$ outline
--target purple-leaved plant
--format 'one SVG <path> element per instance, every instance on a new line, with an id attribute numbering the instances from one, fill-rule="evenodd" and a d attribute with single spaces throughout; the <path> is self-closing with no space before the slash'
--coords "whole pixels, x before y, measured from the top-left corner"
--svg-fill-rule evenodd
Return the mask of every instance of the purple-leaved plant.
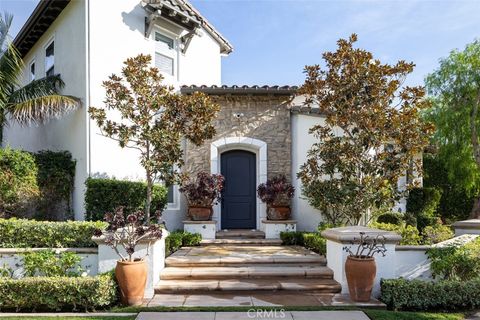
<path id="1" fill-rule="evenodd" d="M 223 189 L 224 177 L 219 174 L 210 174 L 203 171 L 198 173 L 195 179 L 186 183 L 179 189 L 185 196 L 190 207 L 191 206 L 206 207 L 210 207 L 214 204 L 218 203 L 221 197 L 221 192 Z"/>
<path id="2" fill-rule="evenodd" d="M 163 231 L 161 225 L 152 223 L 144 224 L 144 211 L 138 210 L 130 214 L 125 217 L 124 211 L 124 207 L 118 207 L 115 212 L 105 214 L 104 220 L 108 223 L 107 229 L 103 230 L 98 229 L 93 232 L 95 237 L 105 236 L 105 243 L 113 249 L 118 254 L 122 261 L 134 261 L 133 256 L 137 244 L 143 240 L 147 240 L 149 243 L 162 238 Z M 124 256 L 119 250 L 119 246 L 123 247 L 128 257 Z M 156 213 L 155 218 L 159 219 L 161 215 L 160 211 Z"/>

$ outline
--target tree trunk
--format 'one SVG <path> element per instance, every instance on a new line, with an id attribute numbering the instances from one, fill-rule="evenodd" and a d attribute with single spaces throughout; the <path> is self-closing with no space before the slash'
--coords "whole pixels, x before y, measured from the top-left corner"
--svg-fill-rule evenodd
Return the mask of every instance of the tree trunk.
<path id="1" fill-rule="evenodd" d="M 149 168 L 150 164 L 149 162 L 150 158 L 150 145 L 148 141 L 147 140 L 146 149 L 146 170 L 147 190 L 147 195 L 145 205 L 145 223 L 148 224 L 150 223 L 150 210 L 152 199 L 152 189 L 153 185 L 152 180 L 152 173 Z"/>
<path id="2" fill-rule="evenodd" d="M 147 224 L 150 222 L 150 211 L 152 199 L 152 189 L 153 185 L 152 181 L 151 174 L 148 170 L 147 173 L 147 194 L 145 206 L 145 220 Z"/>
<path id="3" fill-rule="evenodd" d="M 476 197 L 474 201 L 473 207 L 470 214 L 470 219 L 480 219 L 480 197 Z"/>
<path id="4" fill-rule="evenodd" d="M 476 124 L 477 118 L 478 110 L 480 106 L 480 90 L 477 94 L 476 100 L 472 108 L 470 119 L 471 138 L 473 150 L 473 156 L 479 170 L 480 170 L 480 146 Z M 474 204 L 470 214 L 470 218 L 480 218 L 480 198 L 477 197 L 474 202 Z"/>

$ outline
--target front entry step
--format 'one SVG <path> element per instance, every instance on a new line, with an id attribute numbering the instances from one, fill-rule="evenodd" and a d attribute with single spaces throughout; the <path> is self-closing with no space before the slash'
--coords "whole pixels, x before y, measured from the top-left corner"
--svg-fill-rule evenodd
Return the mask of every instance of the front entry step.
<path id="1" fill-rule="evenodd" d="M 333 276 L 333 272 L 330 268 L 316 264 L 304 265 L 279 264 L 261 265 L 252 265 L 228 267 L 168 267 L 163 270 L 161 276 L 161 280 L 199 280 L 212 279 L 216 280 L 225 279 L 255 279 L 276 278 L 280 279 L 289 278 L 302 278 L 325 279 L 331 279 Z"/>
<path id="2" fill-rule="evenodd" d="M 259 230 L 237 229 L 234 229 L 230 230 L 222 230 L 217 232 L 216 235 L 216 239 L 265 239 L 265 234 L 264 232 Z"/>
<path id="3" fill-rule="evenodd" d="M 201 246 L 218 245 L 223 245 L 227 246 L 231 245 L 244 246 L 253 246 L 251 245 L 260 246 L 264 246 L 281 245 L 283 240 L 277 239 L 258 239 L 206 239 L 202 240 L 200 244 Z"/>
<path id="4" fill-rule="evenodd" d="M 214 292 L 220 294 L 231 294 L 237 291 L 242 292 L 243 295 L 256 292 L 278 291 L 299 293 L 304 291 L 322 294 L 333 294 L 341 291 L 341 285 L 333 279 L 333 271 L 326 266 L 326 261 L 324 257 L 302 247 L 297 246 L 232 244 L 212 244 L 195 247 L 184 247 L 174 253 L 166 259 L 166 267 L 162 270 L 159 281 L 155 288 L 155 293 L 192 294 L 200 294 L 204 292 Z"/>
<path id="5" fill-rule="evenodd" d="M 214 291 L 274 291 L 278 290 L 287 291 L 312 291 L 322 293 L 337 293 L 341 291 L 341 285 L 336 281 L 332 279 L 270 279 L 247 279 L 203 280 L 161 280 L 155 287 L 155 293 L 189 292 L 193 291 L 197 292 Z"/>

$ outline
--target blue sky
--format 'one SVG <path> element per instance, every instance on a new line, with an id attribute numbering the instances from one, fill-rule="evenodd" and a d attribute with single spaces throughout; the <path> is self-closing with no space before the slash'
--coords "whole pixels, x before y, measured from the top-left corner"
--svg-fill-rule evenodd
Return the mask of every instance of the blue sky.
<path id="1" fill-rule="evenodd" d="M 355 31 L 359 37 L 358 46 L 373 52 L 375 56 L 384 62 L 393 63 L 400 59 L 414 62 L 417 66 L 407 83 L 413 85 L 422 84 L 425 75 L 437 68 L 439 58 L 447 56 L 453 48 L 462 48 L 468 43 L 480 37 L 480 0 L 348 0 L 206 0 L 192 0 L 193 5 L 234 45 L 234 53 L 223 59 L 222 76 L 223 84 L 260 84 L 299 85 L 304 81 L 303 66 L 321 62 L 321 54 L 325 51 L 334 50 L 338 38 L 345 38 Z M 0 0 L 0 11 L 7 11 L 16 15 L 11 34 L 16 34 L 39 0 Z"/>

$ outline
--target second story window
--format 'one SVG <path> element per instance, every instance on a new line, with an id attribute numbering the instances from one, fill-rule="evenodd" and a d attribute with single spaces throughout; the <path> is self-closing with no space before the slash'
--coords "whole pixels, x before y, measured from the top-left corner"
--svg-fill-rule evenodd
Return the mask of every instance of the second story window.
<path id="1" fill-rule="evenodd" d="M 154 32 L 155 48 L 155 65 L 163 74 L 171 76 L 175 75 L 177 53 L 175 49 L 175 43 L 174 39 L 164 34 L 159 32 Z"/>
<path id="2" fill-rule="evenodd" d="M 174 59 L 166 56 L 157 52 L 155 54 L 155 65 L 160 71 L 169 75 L 174 75 Z"/>
<path id="3" fill-rule="evenodd" d="M 155 41 L 160 42 L 166 45 L 169 49 L 173 49 L 174 45 L 174 40 L 164 35 L 157 32 L 155 34 Z"/>
<path id="4" fill-rule="evenodd" d="M 54 41 L 53 41 L 46 47 L 45 52 L 45 64 L 46 76 L 50 76 L 55 74 L 54 67 Z"/>
<path id="5" fill-rule="evenodd" d="M 35 66 L 35 61 L 34 61 L 30 63 L 29 72 L 29 79 L 30 83 L 31 81 L 35 80 L 35 71 L 36 73 Z"/>

